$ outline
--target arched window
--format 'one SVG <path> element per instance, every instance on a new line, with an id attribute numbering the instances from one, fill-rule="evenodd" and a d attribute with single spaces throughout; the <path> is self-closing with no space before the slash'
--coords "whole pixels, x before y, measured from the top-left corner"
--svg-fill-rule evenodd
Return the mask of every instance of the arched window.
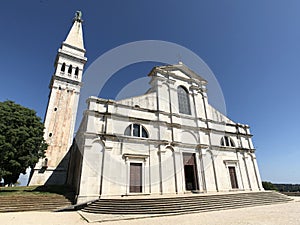
<path id="1" fill-rule="evenodd" d="M 68 69 L 68 74 L 72 74 L 72 65 L 70 65 Z"/>
<path id="2" fill-rule="evenodd" d="M 179 86 L 177 90 L 178 98 L 179 109 L 179 113 L 181 113 L 191 115 L 190 104 L 189 100 L 189 96 L 188 92 L 185 87 L 181 86 Z"/>
<path id="3" fill-rule="evenodd" d="M 61 72 L 65 72 L 65 68 L 66 64 L 64 62 L 61 67 Z"/>
<path id="4" fill-rule="evenodd" d="M 149 137 L 148 134 L 147 130 L 141 125 L 139 124 L 130 124 L 125 130 L 124 135 L 128 136 L 132 136 L 139 137 L 147 138 Z"/>
<path id="5" fill-rule="evenodd" d="M 79 69 L 80 68 L 76 67 L 74 75 L 76 76 L 74 77 L 78 77 L 79 71 Z"/>
<path id="6" fill-rule="evenodd" d="M 235 147 L 234 141 L 232 140 L 233 139 L 227 136 L 225 136 L 221 138 L 221 146 L 234 147 Z"/>

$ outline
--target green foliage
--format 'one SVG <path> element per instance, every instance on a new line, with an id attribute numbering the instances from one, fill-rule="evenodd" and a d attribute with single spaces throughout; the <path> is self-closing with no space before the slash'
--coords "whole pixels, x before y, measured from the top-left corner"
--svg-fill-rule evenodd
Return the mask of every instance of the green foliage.
<path id="1" fill-rule="evenodd" d="M 274 184 L 280 192 L 300 192 L 300 184 Z"/>
<path id="2" fill-rule="evenodd" d="M 12 101 L 0 102 L 0 178 L 4 179 L 5 184 L 14 184 L 18 180 L 20 173 L 25 174 L 27 168 L 29 167 L 33 168 L 39 158 L 44 156 L 47 145 L 44 140 L 43 135 L 44 126 L 34 110 L 29 109 L 17 104 Z"/>
<path id="3" fill-rule="evenodd" d="M 263 181 L 262 184 L 264 189 L 267 190 L 274 190 L 278 191 L 277 187 L 273 184 L 270 182 Z"/>

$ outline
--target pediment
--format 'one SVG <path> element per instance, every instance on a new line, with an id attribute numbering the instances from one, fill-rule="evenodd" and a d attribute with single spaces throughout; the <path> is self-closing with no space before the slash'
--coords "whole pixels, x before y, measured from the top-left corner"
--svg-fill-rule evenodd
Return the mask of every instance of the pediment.
<path id="1" fill-rule="evenodd" d="M 192 78 L 188 75 L 179 70 L 176 70 L 172 71 L 172 73 L 179 77 L 183 78 L 184 79 L 188 79 Z"/>
<path id="2" fill-rule="evenodd" d="M 185 80 L 187 79 L 191 79 L 195 81 L 203 84 L 207 84 L 207 81 L 199 75 L 182 63 L 178 63 L 180 64 L 161 66 L 156 67 L 150 72 L 149 76 L 153 75 L 156 72 L 163 74 L 167 74 L 174 77 L 175 78 L 180 79 L 180 78 Z"/>

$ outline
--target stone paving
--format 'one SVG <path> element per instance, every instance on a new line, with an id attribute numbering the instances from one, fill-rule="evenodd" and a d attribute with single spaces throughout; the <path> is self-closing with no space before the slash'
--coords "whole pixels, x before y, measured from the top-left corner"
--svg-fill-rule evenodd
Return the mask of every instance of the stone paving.
<path id="1" fill-rule="evenodd" d="M 78 225 L 85 225 L 89 224 L 96 225 L 112 225 L 116 224 L 121 225 L 125 224 L 136 225 L 140 224 L 147 225 L 157 225 L 174 224 L 187 225 L 201 224 L 210 225 L 300 225 L 300 197 L 295 197 L 293 202 L 264 206 L 251 207 L 240 209 L 234 209 L 218 211 L 197 213 L 172 216 L 155 217 L 147 218 L 138 218 L 138 216 L 124 217 L 126 216 L 104 215 L 88 215 L 76 212 L 32 212 L 10 213 L 0 213 L 0 224 L 7 225 L 63 225 L 67 224 Z"/>

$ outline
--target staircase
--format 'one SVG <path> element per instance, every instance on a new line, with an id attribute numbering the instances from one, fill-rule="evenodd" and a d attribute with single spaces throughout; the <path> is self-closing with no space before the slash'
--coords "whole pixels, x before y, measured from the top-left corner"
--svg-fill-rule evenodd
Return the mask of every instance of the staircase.
<path id="1" fill-rule="evenodd" d="M 200 194 L 189 195 L 188 197 L 152 198 L 127 198 L 125 197 L 121 199 L 99 199 L 89 204 L 81 210 L 85 212 L 104 214 L 177 214 L 197 212 L 209 211 L 256 206 L 280 203 L 284 203 L 292 200 L 292 199 L 280 193 L 269 191 L 263 191 L 261 192 L 247 192 L 241 193 L 219 194 L 212 195 Z"/>
<path id="2" fill-rule="evenodd" d="M 54 211 L 58 209 L 72 205 L 72 201 L 70 200 L 71 198 L 66 197 L 62 195 L 56 194 L 52 194 L 50 195 L 28 195 L 24 196 L 20 195 L 21 196 L 0 196 L 0 213 L 5 212 L 11 212 L 32 211 Z"/>

